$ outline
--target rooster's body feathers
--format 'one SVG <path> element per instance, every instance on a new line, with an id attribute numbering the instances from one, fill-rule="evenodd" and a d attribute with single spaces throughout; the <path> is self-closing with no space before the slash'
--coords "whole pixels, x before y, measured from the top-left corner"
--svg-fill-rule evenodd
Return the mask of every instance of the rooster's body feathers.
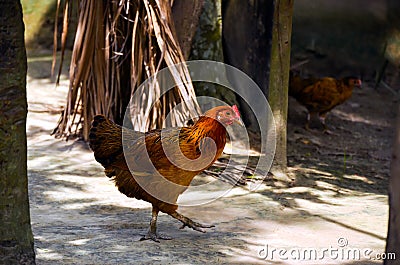
<path id="1" fill-rule="evenodd" d="M 327 128 L 325 124 L 325 118 L 327 113 L 337 106 L 341 104 L 351 97 L 354 86 L 361 86 L 361 80 L 355 77 L 346 77 L 342 79 L 336 79 L 331 77 L 317 78 L 302 78 L 291 73 L 290 72 L 289 87 L 289 95 L 293 97 L 301 104 L 306 107 L 309 113 L 306 125 L 307 130 L 309 127 L 310 117 L 317 114 L 320 118 L 326 132 Z"/>
<path id="2" fill-rule="evenodd" d="M 147 201 L 153 205 L 153 218 L 160 211 L 167 213 L 183 222 L 185 226 L 201 231 L 200 227 L 208 227 L 192 221 L 176 212 L 177 208 L 176 202 L 178 198 L 187 188 L 195 176 L 213 164 L 216 159 L 222 154 L 226 141 L 226 131 L 225 126 L 231 125 L 234 121 L 239 120 L 235 110 L 227 106 L 215 108 L 207 112 L 191 127 L 173 128 L 154 130 L 144 133 L 127 129 L 117 125 L 101 115 L 97 115 L 93 121 L 89 136 L 90 146 L 94 153 L 95 158 L 105 169 L 105 175 L 113 179 L 120 192 L 127 196 Z M 154 222 L 150 228 L 147 238 L 157 240 Z"/>

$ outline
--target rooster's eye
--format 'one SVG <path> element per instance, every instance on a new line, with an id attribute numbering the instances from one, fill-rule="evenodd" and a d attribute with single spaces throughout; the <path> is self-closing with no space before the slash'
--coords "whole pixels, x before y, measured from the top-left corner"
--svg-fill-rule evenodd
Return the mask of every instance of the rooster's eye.
<path id="1" fill-rule="evenodd" d="M 230 112 L 226 112 L 226 115 L 229 116 L 232 114 Z"/>

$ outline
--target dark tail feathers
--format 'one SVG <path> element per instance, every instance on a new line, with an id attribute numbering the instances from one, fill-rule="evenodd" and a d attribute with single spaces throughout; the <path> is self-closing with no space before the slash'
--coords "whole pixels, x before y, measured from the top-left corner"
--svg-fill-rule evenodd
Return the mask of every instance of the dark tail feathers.
<path id="1" fill-rule="evenodd" d="M 121 127 L 117 125 L 102 115 L 96 115 L 93 120 L 91 128 L 89 132 L 89 147 L 93 150 L 96 161 L 100 163 L 105 167 L 115 162 L 122 153 L 123 152 L 122 143 L 122 131 Z"/>

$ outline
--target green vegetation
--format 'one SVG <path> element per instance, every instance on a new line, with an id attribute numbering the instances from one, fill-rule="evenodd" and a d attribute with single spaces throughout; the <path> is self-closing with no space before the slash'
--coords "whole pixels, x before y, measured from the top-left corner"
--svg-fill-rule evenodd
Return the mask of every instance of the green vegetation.
<path id="1" fill-rule="evenodd" d="M 25 39 L 27 48 L 38 48 L 43 46 L 48 48 L 52 43 L 53 38 L 51 37 L 53 33 L 55 12 L 56 8 L 56 0 L 21 0 L 22 5 L 23 9 L 23 17 L 25 25 Z"/>

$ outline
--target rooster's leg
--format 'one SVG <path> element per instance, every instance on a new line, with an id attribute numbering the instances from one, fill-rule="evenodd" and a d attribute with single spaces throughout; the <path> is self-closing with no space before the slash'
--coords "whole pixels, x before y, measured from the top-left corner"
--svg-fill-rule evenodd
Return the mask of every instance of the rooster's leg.
<path id="1" fill-rule="evenodd" d="M 156 242 L 160 242 L 159 239 L 168 240 L 172 239 L 173 238 L 164 235 L 158 234 L 156 230 L 157 230 L 157 219 L 159 211 L 159 209 L 153 206 L 152 211 L 152 218 L 150 222 L 150 226 L 148 231 L 147 234 L 140 239 L 141 241 L 150 239 Z"/>
<path id="2" fill-rule="evenodd" d="M 319 118 L 323 126 L 324 132 L 328 131 L 328 128 L 325 121 L 326 119 L 326 114 L 321 114 L 320 113 Z"/>
<path id="3" fill-rule="evenodd" d="M 200 228 L 210 228 L 215 226 L 213 225 L 205 225 L 194 221 L 188 218 L 177 212 L 172 212 L 174 213 L 170 213 L 171 216 L 178 220 L 182 222 L 183 224 L 181 228 L 182 229 L 187 226 L 188 227 L 192 228 L 194 230 L 205 233 L 205 232 L 207 232 Z"/>
<path id="4" fill-rule="evenodd" d="M 310 131 L 310 122 L 312 113 L 308 112 L 307 116 L 307 120 L 305 126 L 304 126 L 307 131 Z"/>
<path id="5" fill-rule="evenodd" d="M 325 121 L 326 119 L 326 113 L 322 113 L 324 114 L 320 114 L 319 117 L 320 120 L 323 126 L 323 133 L 330 135 L 336 135 L 331 131 L 329 130 L 328 126 L 327 126 Z"/>

